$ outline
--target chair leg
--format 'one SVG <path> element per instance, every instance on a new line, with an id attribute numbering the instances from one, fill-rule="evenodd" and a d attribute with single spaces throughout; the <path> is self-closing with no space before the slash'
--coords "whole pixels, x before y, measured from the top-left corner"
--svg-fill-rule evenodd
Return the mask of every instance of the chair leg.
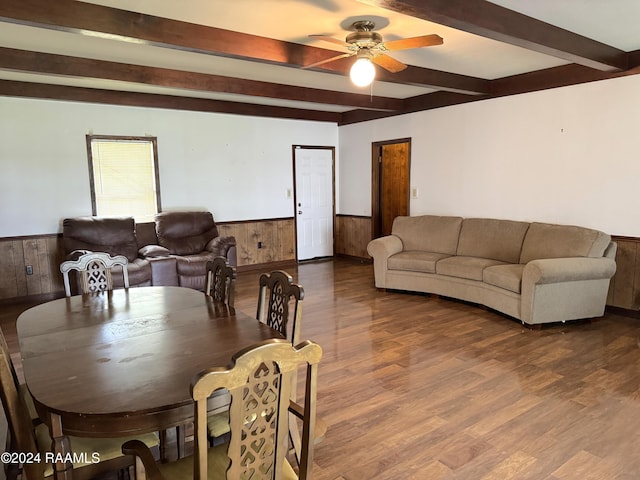
<path id="1" fill-rule="evenodd" d="M 177 454 L 179 459 L 185 456 L 185 452 L 186 436 L 185 429 L 186 431 L 185 425 L 181 425 L 176 427 L 176 434 Z"/>
<path id="2" fill-rule="evenodd" d="M 296 416 L 290 413 L 289 416 L 289 429 L 290 451 L 294 455 L 296 463 L 299 465 L 299 461 L 302 448 L 302 442 Z"/>
<path id="3" fill-rule="evenodd" d="M 19 463 L 4 463 L 4 470 L 5 476 L 7 480 L 17 480 L 22 476 L 22 470 Z M 7 431 L 5 451 L 9 452 L 13 452 L 17 450 L 14 444 L 13 444 L 11 435 L 9 431 Z"/>
<path id="4" fill-rule="evenodd" d="M 167 441 L 168 443 L 167 433 L 166 429 L 162 429 L 164 430 L 159 431 L 159 441 L 160 459 L 161 463 L 165 463 L 168 461 L 167 456 Z"/>

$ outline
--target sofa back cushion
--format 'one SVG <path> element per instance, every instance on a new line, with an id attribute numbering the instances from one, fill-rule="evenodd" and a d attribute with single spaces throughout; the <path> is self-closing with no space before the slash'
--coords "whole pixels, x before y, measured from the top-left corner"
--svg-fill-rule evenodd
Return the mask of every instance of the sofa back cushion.
<path id="1" fill-rule="evenodd" d="M 492 259 L 510 263 L 518 263 L 519 261 L 524 238 L 529 226 L 529 222 L 522 222 L 506 220 L 479 218 L 463 219 L 457 251 L 457 255 Z"/>
<path id="2" fill-rule="evenodd" d="M 456 252 L 461 225 L 462 221 L 462 217 L 424 215 L 422 216 L 399 216 L 394 220 L 392 228 L 392 233 L 401 239 L 404 251 L 413 250 L 417 250 L 454 255 Z"/>
<path id="3" fill-rule="evenodd" d="M 212 215 L 210 212 L 190 211 L 192 212 L 163 212 L 156 215 L 155 220 L 158 243 L 169 250 L 172 254 L 183 255 L 190 255 L 199 253 L 205 250 L 207 243 L 212 239 L 218 236 L 217 228 Z"/>
<path id="4" fill-rule="evenodd" d="M 549 224 L 536 222 L 530 225 L 524 240 L 520 259 L 520 263 L 526 263 L 532 260 L 548 258 L 581 257 L 602 257 L 611 240 L 610 235 L 596 230 L 575 226 Z"/>
<path id="5" fill-rule="evenodd" d="M 136 223 L 136 236 L 138 244 L 138 248 L 144 247 L 148 245 L 157 245 L 158 241 L 155 228 L 155 222 L 144 222 L 142 223 Z"/>
<path id="6" fill-rule="evenodd" d="M 131 217 L 97 217 L 87 216 L 83 217 L 67 218 L 63 220 L 63 244 L 65 252 L 69 253 L 75 250 L 87 250 L 99 252 L 105 252 L 111 255 L 124 255 L 130 263 L 138 257 L 138 249 L 135 228 L 135 220 Z"/>

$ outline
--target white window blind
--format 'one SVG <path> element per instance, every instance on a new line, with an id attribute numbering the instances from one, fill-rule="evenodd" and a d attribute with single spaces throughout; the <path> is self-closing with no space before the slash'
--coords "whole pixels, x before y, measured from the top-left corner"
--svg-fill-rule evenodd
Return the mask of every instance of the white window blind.
<path id="1" fill-rule="evenodd" d="M 134 139 L 94 138 L 90 140 L 93 188 L 94 214 L 100 216 L 133 216 L 137 223 L 153 221 L 159 207 L 159 199 L 156 181 L 157 177 L 155 151 L 155 139 Z"/>

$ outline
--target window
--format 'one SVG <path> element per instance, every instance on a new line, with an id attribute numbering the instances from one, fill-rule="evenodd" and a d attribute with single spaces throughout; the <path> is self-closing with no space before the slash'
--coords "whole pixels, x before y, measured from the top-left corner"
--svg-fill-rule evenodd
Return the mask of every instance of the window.
<path id="1" fill-rule="evenodd" d="M 124 137 L 87 135 L 87 147 L 88 151 L 93 215 L 104 216 L 132 216 L 137 223 L 150 222 L 154 220 L 154 215 L 160 211 L 160 198 L 157 153 L 157 139 L 153 137 Z"/>

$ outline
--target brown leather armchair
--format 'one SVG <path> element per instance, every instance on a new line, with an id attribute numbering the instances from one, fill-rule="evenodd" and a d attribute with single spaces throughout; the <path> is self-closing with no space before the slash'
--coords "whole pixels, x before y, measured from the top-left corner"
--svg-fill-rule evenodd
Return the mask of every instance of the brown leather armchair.
<path id="1" fill-rule="evenodd" d="M 138 246 L 134 219 L 130 217 L 123 217 L 113 218 L 88 216 L 84 217 L 67 218 L 63 220 L 63 246 L 67 257 L 77 250 L 86 250 L 96 252 L 105 252 L 113 256 L 122 255 L 128 259 L 128 274 L 130 286 L 146 286 L 151 285 L 152 272 L 149 260 L 140 258 L 138 254 Z M 114 267 L 112 274 L 114 287 L 122 287 L 124 283 L 122 272 L 122 267 Z"/>
<path id="2" fill-rule="evenodd" d="M 165 249 L 170 256 L 176 259 L 178 280 L 180 286 L 203 290 L 205 285 L 206 269 L 206 264 L 218 256 L 226 257 L 231 266 L 237 266 L 236 241 L 233 236 L 220 237 L 212 213 L 205 211 L 191 211 L 177 212 L 163 212 L 156 215 L 155 220 L 156 233 L 159 245 Z M 161 255 L 157 248 L 148 247 L 148 250 L 153 250 L 153 255 Z"/>

